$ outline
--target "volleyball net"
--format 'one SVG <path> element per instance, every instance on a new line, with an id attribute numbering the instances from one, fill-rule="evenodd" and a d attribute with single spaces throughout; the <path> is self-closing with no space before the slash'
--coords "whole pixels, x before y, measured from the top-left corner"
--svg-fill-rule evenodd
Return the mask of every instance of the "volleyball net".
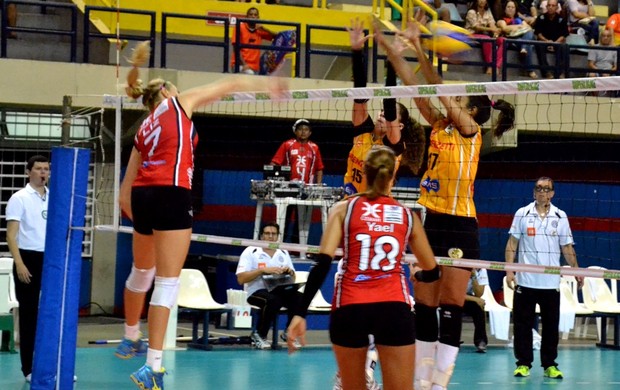
<path id="1" fill-rule="evenodd" d="M 352 146 L 351 125 L 353 99 L 368 99 L 367 107 L 372 118 L 376 119 L 382 109 L 383 98 L 394 98 L 408 109 L 412 118 L 424 126 L 428 137 L 430 128 L 415 105 L 412 98 L 421 97 L 428 98 L 445 113 L 437 97 L 486 95 L 494 101 L 502 99 L 515 106 L 515 128 L 498 139 L 489 130 L 496 124 L 498 111 L 493 109 L 491 119 L 483 124 L 484 137 L 475 189 L 475 199 L 480 227 L 482 259 L 454 259 L 439 257 L 440 264 L 501 270 L 520 270 L 521 264 L 507 265 L 503 262 L 508 231 L 515 211 L 531 202 L 534 182 L 538 177 L 549 176 L 555 180 L 555 196 L 552 203 L 567 212 L 573 233 L 578 260 L 582 267 L 593 265 L 605 267 L 610 271 L 578 270 L 533 266 L 526 271 L 588 276 L 620 278 L 620 265 L 615 255 L 620 245 L 620 205 L 619 201 L 620 181 L 617 156 L 620 110 L 615 96 L 620 87 L 620 77 L 452 84 L 425 86 L 302 90 L 290 91 L 284 99 L 274 100 L 266 93 L 245 93 L 233 94 L 193 115 L 200 139 L 195 159 L 194 190 L 194 241 L 200 245 L 200 253 L 237 255 L 247 246 L 278 247 L 299 253 L 317 253 L 321 231 L 321 211 L 335 202 L 337 192 L 284 182 L 274 183 L 265 180 L 263 165 L 268 164 L 282 142 L 293 137 L 291 127 L 298 118 L 310 120 L 312 128 L 311 140 L 319 145 L 324 163 L 324 187 L 336 189 L 342 186 L 348 153 Z M 106 97 L 104 118 L 117 125 L 114 152 L 106 153 L 108 162 L 96 199 L 99 229 L 130 233 L 132 228 L 123 225 L 115 194 L 120 184 L 120 175 L 132 146 L 133 135 L 144 115 L 137 105 L 123 98 Z M 258 241 L 257 230 L 261 223 L 276 220 L 278 206 L 300 204 L 294 201 L 282 204 L 283 196 L 302 200 L 315 197 L 321 200 L 313 208 L 307 242 L 291 243 L 282 232 L 292 227 L 289 220 L 281 229 L 281 244 Z M 416 174 L 403 166 L 398 173 L 397 187 L 419 188 L 422 171 Z M 260 216 L 256 212 L 259 202 L 264 210 Z"/>

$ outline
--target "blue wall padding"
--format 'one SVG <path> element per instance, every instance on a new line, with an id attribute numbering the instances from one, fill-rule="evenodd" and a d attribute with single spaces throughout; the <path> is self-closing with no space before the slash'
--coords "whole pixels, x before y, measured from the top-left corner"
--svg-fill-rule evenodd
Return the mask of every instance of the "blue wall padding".
<path id="1" fill-rule="evenodd" d="M 612 255 L 620 252 L 620 221 L 614 220 L 620 218 L 620 186 L 608 184 L 556 182 L 553 203 L 568 214 L 573 231 L 578 260 L 582 267 L 597 265 L 612 269 L 620 269 L 620 261 Z M 205 170 L 203 185 L 203 210 L 212 211 L 207 218 L 198 215 L 194 224 L 194 232 L 223 236 L 251 238 L 253 233 L 256 201 L 250 199 L 250 180 L 262 180 L 262 171 L 223 171 Z M 486 260 L 503 261 L 505 247 L 512 218 L 517 209 L 533 201 L 533 181 L 499 180 L 476 180 L 475 199 L 480 225 L 481 258 Z M 206 245 L 202 243 L 192 243 L 190 253 L 210 256 L 225 255 L 238 256 L 244 248 L 222 245 Z M 309 244 L 318 246 L 322 231 L 316 211 L 309 233 Z M 342 175 L 325 175 L 323 180 L 328 186 L 337 187 L 342 185 Z M 494 291 L 500 288 L 503 273 L 490 272 L 491 287 Z M 414 178 L 401 178 L 396 185 L 400 187 L 419 187 L 419 180 Z M 267 203 L 264 208 L 263 222 L 274 218 L 275 208 Z M 326 285 L 322 291 L 327 300 L 331 298 L 332 288 Z M 117 274 L 117 299 L 122 299 L 122 289 Z M 122 285 L 129 270 L 130 264 L 122 280 Z M 122 251 L 130 253 L 130 245 Z"/>

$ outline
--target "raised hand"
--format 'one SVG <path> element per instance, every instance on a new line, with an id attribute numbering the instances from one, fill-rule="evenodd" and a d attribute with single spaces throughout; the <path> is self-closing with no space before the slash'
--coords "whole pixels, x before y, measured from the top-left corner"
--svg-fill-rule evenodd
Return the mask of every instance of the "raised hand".
<path id="1" fill-rule="evenodd" d="M 350 41 L 352 50 L 360 50 L 363 48 L 364 44 L 372 35 L 364 35 L 364 24 L 362 20 L 361 22 L 357 16 L 356 18 L 351 20 L 351 26 L 346 28 L 349 33 Z"/>
<path id="2" fill-rule="evenodd" d="M 398 35 L 414 44 L 415 41 L 419 41 L 421 34 L 421 32 L 419 26 L 419 22 L 410 20 L 407 25 L 407 29 L 404 30 L 396 33 Z"/>

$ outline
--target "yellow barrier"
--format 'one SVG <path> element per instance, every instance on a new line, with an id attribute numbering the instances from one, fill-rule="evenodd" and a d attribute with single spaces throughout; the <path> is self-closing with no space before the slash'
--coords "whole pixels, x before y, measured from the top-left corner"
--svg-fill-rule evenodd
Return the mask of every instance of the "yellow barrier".
<path id="1" fill-rule="evenodd" d="M 326 0 L 317 0 L 313 0 L 314 8 L 279 5 L 270 5 L 255 3 L 245 3 L 222 1 L 186 0 L 173 2 L 166 0 L 122 0 L 121 9 L 133 9 L 157 12 L 156 31 L 161 32 L 161 12 L 170 13 L 215 16 L 227 16 L 231 18 L 245 17 L 247 10 L 251 7 L 259 8 L 261 20 L 294 23 L 299 23 L 303 26 L 300 42 L 305 42 L 305 28 L 307 24 L 327 26 L 348 26 L 351 19 L 358 17 L 364 21 L 370 16 L 368 12 L 326 9 Z M 169 20 L 167 30 L 168 34 L 178 34 L 199 37 L 221 37 L 223 27 L 219 25 L 184 19 Z M 315 31 L 312 36 L 313 44 L 337 46 L 349 46 L 348 34 L 329 31 Z M 121 14 L 119 23 L 121 31 L 148 31 L 150 27 L 145 17 L 136 15 Z M 117 16 L 115 12 L 92 12 L 92 18 L 97 19 L 105 25 L 111 33 L 116 33 Z M 95 6 L 115 7 L 115 0 L 73 0 L 76 4 L 80 3 Z M 287 29 L 285 26 L 266 26 L 276 32 Z"/>

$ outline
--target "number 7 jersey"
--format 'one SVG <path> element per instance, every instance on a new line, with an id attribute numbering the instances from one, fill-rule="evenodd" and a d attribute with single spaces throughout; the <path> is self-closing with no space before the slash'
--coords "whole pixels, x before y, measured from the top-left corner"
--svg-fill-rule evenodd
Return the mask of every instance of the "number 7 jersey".
<path id="1" fill-rule="evenodd" d="M 413 218 L 410 210 L 401 205 L 398 201 L 386 196 L 381 196 L 372 200 L 363 195 L 351 197 L 348 202 L 343 228 L 343 260 L 342 273 L 338 276 L 334 292 L 334 308 L 351 304 L 383 302 L 405 302 L 411 305 L 409 286 L 404 272 L 402 260 L 413 226 Z"/>
<path id="2" fill-rule="evenodd" d="M 461 135 L 456 127 L 447 120 L 443 119 L 436 122 L 433 127 L 430 138 L 430 144 L 428 150 L 428 167 L 421 179 L 420 187 L 420 197 L 418 203 L 435 212 L 465 217 L 476 217 L 476 211 L 474 203 L 474 183 L 478 167 L 479 157 L 482 144 L 482 133 L 479 127 L 476 133 L 468 137 Z"/>
<path id="3" fill-rule="evenodd" d="M 191 189 L 194 167 L 194 151 L 198 141 L 198 136 L 191 120 L 187 116 L 180 105 L 176 97 L 172 97 L 161 102 L 148 116 L 142 123 L 134 139 L 134 145 L 141 155 L 142 162 L 133 186 L 174 186 Z"/>

